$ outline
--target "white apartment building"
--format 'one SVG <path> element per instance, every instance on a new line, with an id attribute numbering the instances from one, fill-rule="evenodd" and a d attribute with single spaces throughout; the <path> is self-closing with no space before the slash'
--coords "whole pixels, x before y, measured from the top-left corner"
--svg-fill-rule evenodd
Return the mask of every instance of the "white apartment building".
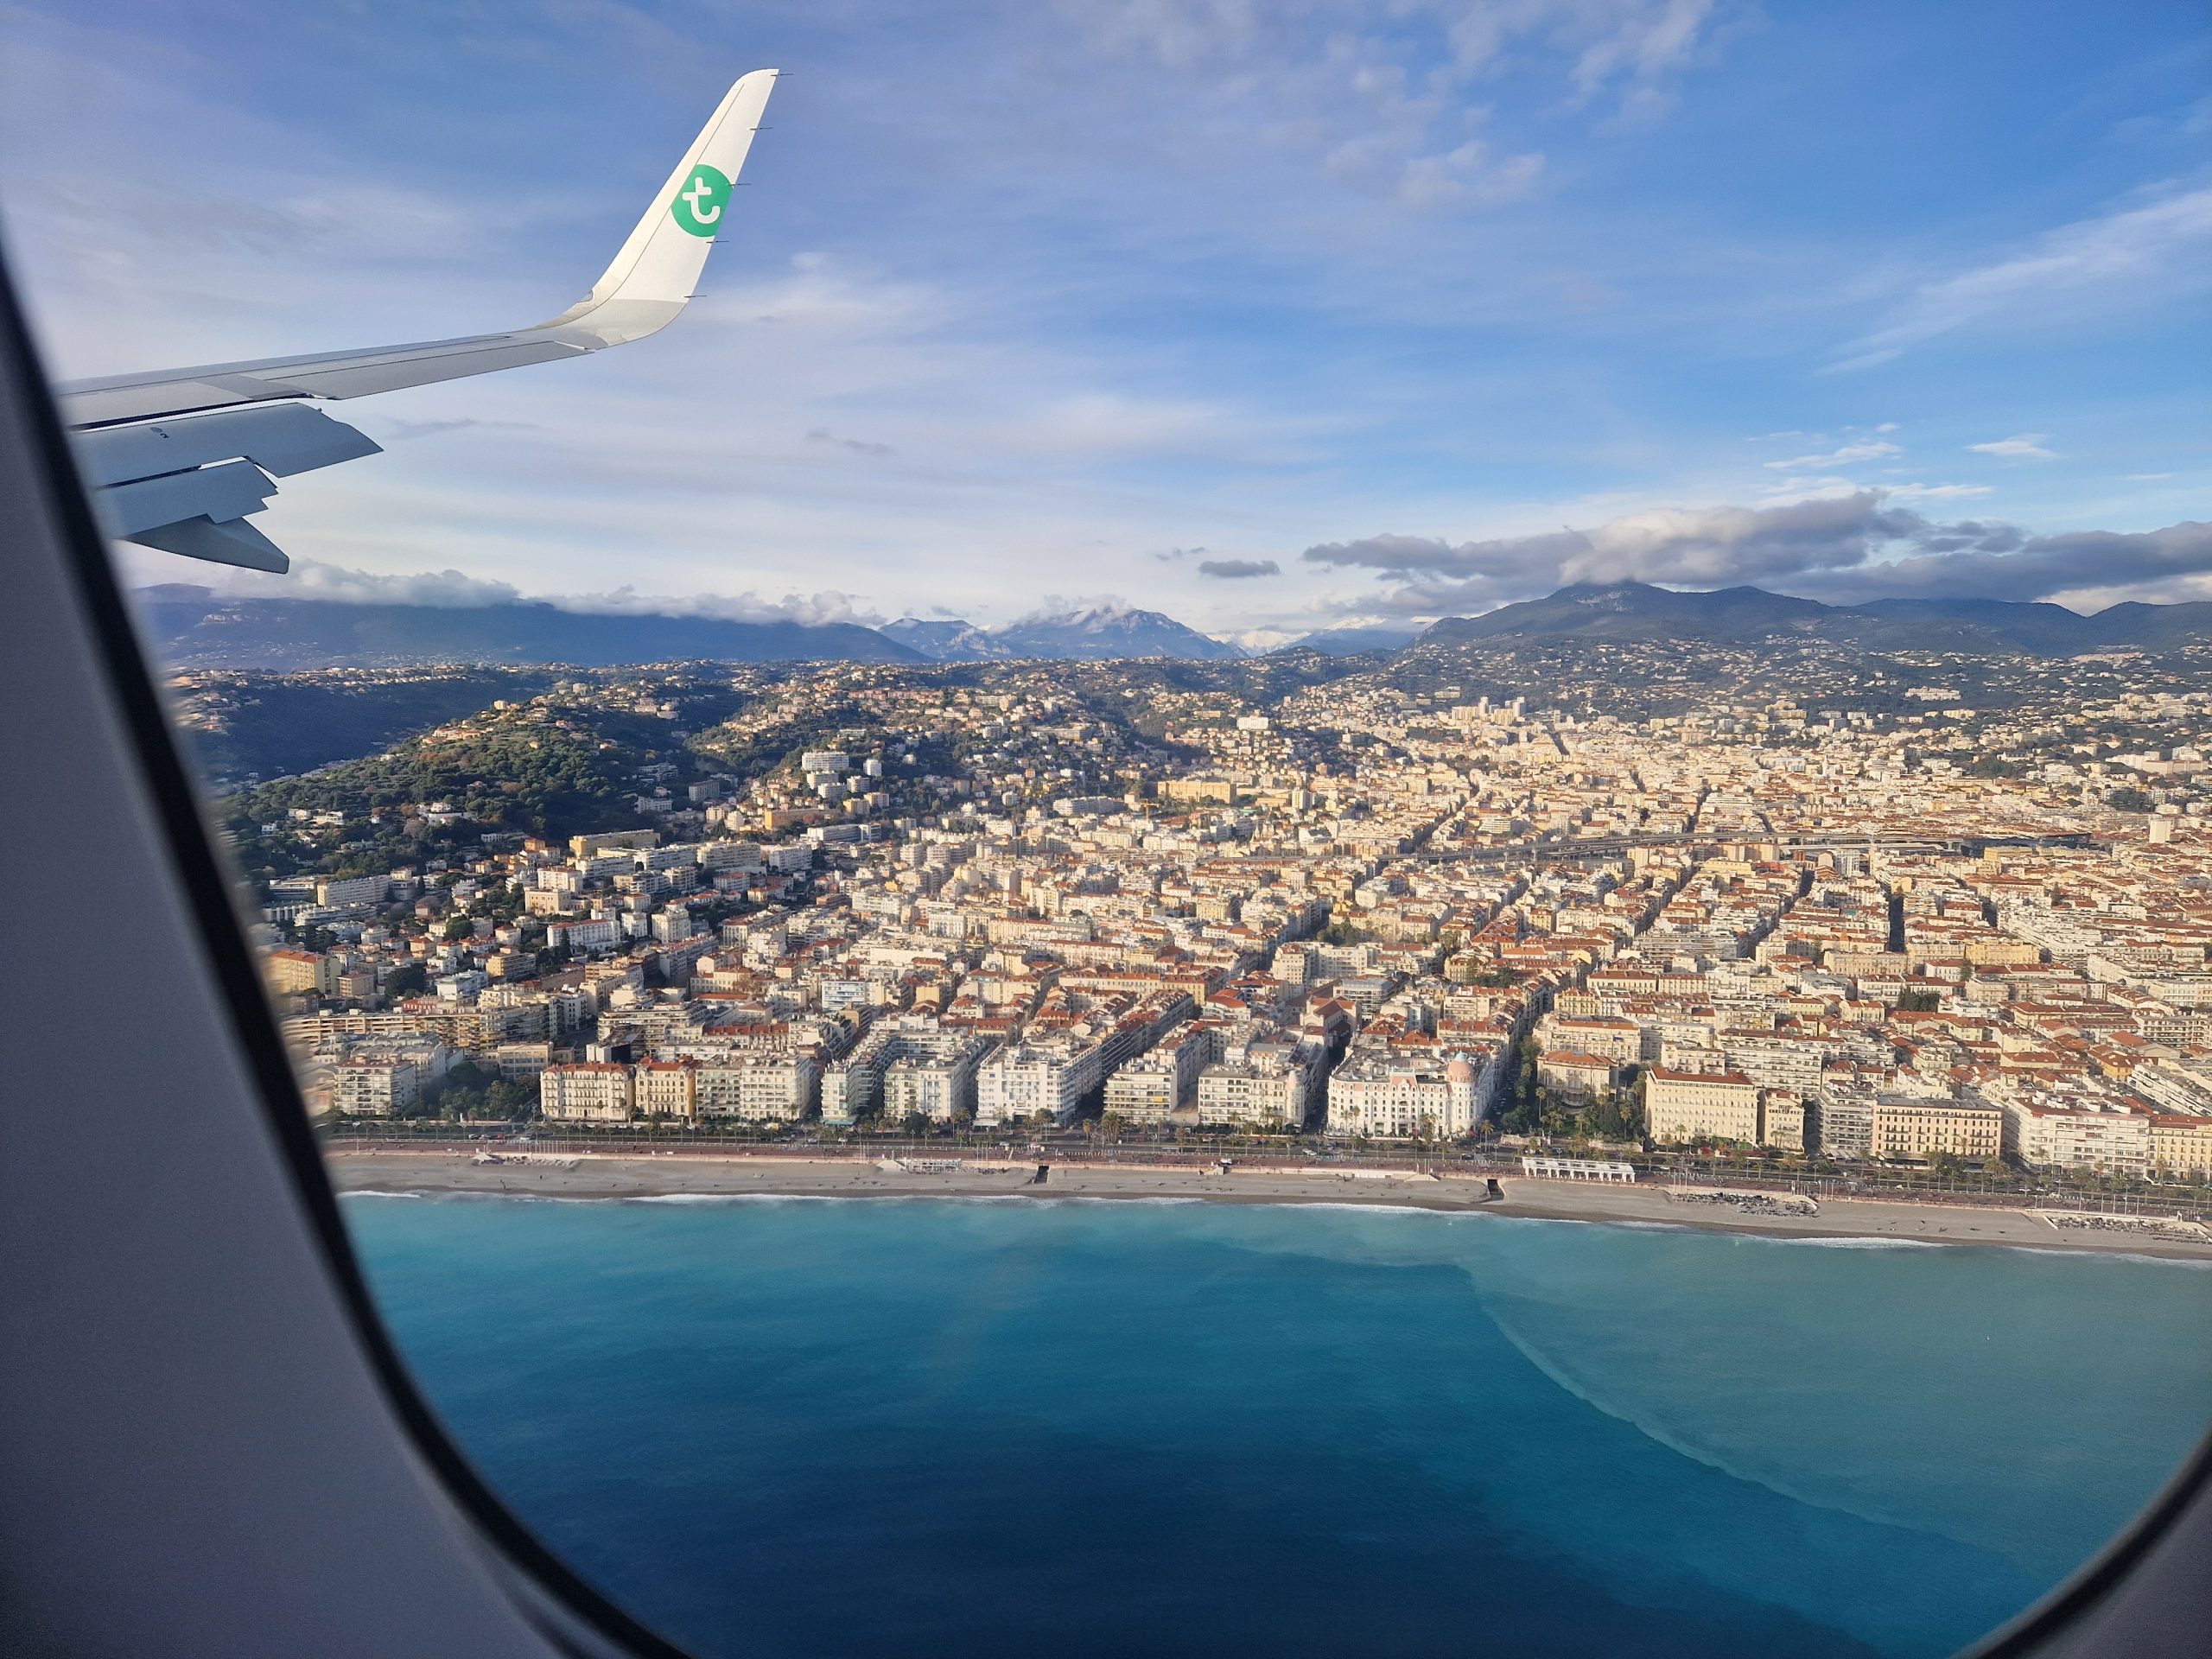
<path id="1" fill-rule="evenodd" d="M 1242 1045 L 1238 1057 L 1204 1068 L 1196 1082 L 1198 1119 L 1202 1125 L 1244 1125 L 1303 1128 L 1310 1111 L 1313 1081 L 1323 1058 L 1323 1051 L 1316 1045 L 1295 1043 L 1287 1037 Z"/>
<path id="2" fill-rule="evenodd" d="M 639 1117 L 669 1117 L 690 1122 L 696 1116 L 697 1063 L 689 1060 L 648 1060 L 637 1065 L 632 1073 L 632 1108 Z"/>
<path id="3" fill-rule="evenodd" d="M 1106 1080 L 1104 1109 L 1133 1123 L 1166 1122 L 1173 1111 L 1194 1101 L 1209 1045 L 1205 1033 L 1193 1032 L 1173 1042 L 1164 1042 L 1149 1053 L 1122 1065 Z"/>
<path id="4" fill-rule="evenodd" d="M 327 877 L 318 880 L 316 893 L 318 904 L 329 908 L 351 908 L 372 906 L 383 901 L 388 885 L 388 878 L 382 875 L 366 875 L 353 878 Z"/>
<path id="5" fill-rule="evenodd" d="M 623 935 L 622 925 L 609 917 L 552 923 L 547 929 L 549 945 L 555 950 L 565 948 L 573 952 L 612 949 L 620 944 Z"/>
<path id="6" fill-rule="evenodd" d="M 834 1125 L 849 1124 L 880 1109 L 885 1121 L 894 1123 L 918 1114 L 941 1123 L 973 1116 L 976 1102 L 976 1071 L 990 1046 L 989 1041 L 958 1027 L 944 1027 L 928 1014 L 909 1014 L 874 1026 L 849 1056 L 823 1070 L 820 1085 L 823 1122 Z"/>
<path id="7" fill-rule="evenodd" d="M 1683 1072 L 1656 1065 L 1648 1073 L 1645 1089 L 1646 1131 L 1654 1142 L 1675 1143 L 1713 1140 L 1759 1145 L 1763 1131 L 1758 1085 L 1741 1073 Z"/>
<path id="8" fill-rule="evenodd" d="M 2003 1148 L 2005 1114 L 2000 1109 L 1967 1100 L 1923 1097 L 1883 1097 L 1877 1100 L 1872 1114 L 1871 1154 L 1873 1157 L 1923 1160 L 1940 1154 L 1982 1161 L 1999 1157 Z"/>
<path id="9" fill-rule="evenodd" d="M 1380 1052 L 1365 1053 L 1355 1048 L 1328 1079 L 1326 1129 L 1332 1135 L 1399 1137 L 1422 1135 L 1454 1136 L 1471 1133 L 1481 1116 L 1480 1073 L 1475 1063 L 1463 1056 L 1446 1060 L 1433 1055 L 1403 1057 Z"/>
<path id="10" fill-rule="evenodd" d="M 420 1100 L 423 1077 L 414 1062 L 402 1058 L 363 1057 L 341 1059 L 332 1065 L 328 1071 L 330 1108 L 339 1115 L 351 1116 L 394 1116 L 410 1109 Z"/>
<path id="11" fill-rule="evenodd" d="M 1859 1159 L 1871 1155 L 1875 1096 L 1872 1090 L 1825 1080 L 1813 1099 L 1812 1109 L 1816 1127 L 1812 1131 L 1819 1152 L 1840 1159 Z"/>
<path id="12" fill-rule="evenodd" d="M 2039 1102 L 2012 1100 L 2002 1109 L 2003 1147 L 2031 1166 L 2079 1169 L 2145 1177 L 2153 1166 L 2152 1127 L 2155 1115 L 2150 1109 L 2082 1101 Z"/>
<path id="13" fill-rule="evenodd" d="M 705 842 L 697 847 L 696 857 L 700 868 L 714 872 L 757 872 L 763 868 L 760 847 L 755 842 L 732 840 Z"/>
<path id="14" fill-rule="evenodd" d="M 632 1071 L 628 1065 L 609 1062 L 589 1062 L 582 1064 L 547 1067 L 540 1077 L 540 1108 L 543 1116 L 556 1122 L 627 1122 L 632 1115 Z"/>
<path id="15" fill-rule="evenodd" d="M 1542 1047 L 1608 1059 L 1623 1065 L 1637 1063 L 1646 1058 L 1657 1058 L 1645 1053 L 1645 1033 L 1634 1020 L 1611 1016 L 1581 1018 L 1548 1014 L 1539 1023 L 1538 1038 Z"/>
<path id="16" fill-rule="evenodd" d="M 2173 1113 L 2196 1116 L 2212 1115 L 2212 1065 L 2200 1060 L 2183 1064 L 2147 1062 L 2135 1065 L 2127 1078 L 2130 1088 L 2142 1097 Z"/>
<path id="17" fill-rule="evenodd" d="M 877 1065 L 856 1053 L 830 1064 L 823 1069 L 819 1084 L 820 1108 L 823 1124 L 832 1126 L 849 1126 L 872 1113 L 880 1097 L 881 1074 Z"/>
<path id="18" fill-rule="evenodd" d="M 1102 1058 L 1097 1045 L 1083 1047 L 1022 1044 L 1001 1049 L 977 1070 L 976 1124 L 979 1128 L 997 1127 L 1028 1120 L 1042 1113 L 1061 1126 L 1073 1120 L 1083 1096 L 1098 1082 Z"/>
<path id="19" fill-rule="evenodd" d="M 815 1109 L 821 1071 L 813 1057 L 799 1052 L 752 1054 L 700 1062 L 695 1080 L 696 1115 L 702 1119 L 720 1117 L 764 1122 L 798 1122 Z"/>
<path id="20" fill-rule="evenodd" d="M 1817 1087 L 1829 1046 L 1821 1042 L 1789 1035 L 1731 1033 L 1722 1035 L 1721 1045 L 1727 1071 L 1746 1076 L 1764 1088 L 1782 1089 L 1807 1094 Z"/>
<path id="21" fill-rule="evenodd" d="M 974 1039 L 948 1053 L 926 1055 L 918 1052 L 902 1054 L 885 1071 L 882 1089 L 883 1111 L 894 1122 L 918 1114 L 941 1123 L 970 1118 L 976 1111 L 977 1069 L 990 1046 L 986 1039 Z"/>

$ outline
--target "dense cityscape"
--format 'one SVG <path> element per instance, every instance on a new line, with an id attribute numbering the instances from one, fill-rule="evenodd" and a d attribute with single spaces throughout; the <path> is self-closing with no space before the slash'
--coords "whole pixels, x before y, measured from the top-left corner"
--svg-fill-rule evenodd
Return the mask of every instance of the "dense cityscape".
<path id="1" fill-rule="evenodd" d="M 1548 703 L 1448 683 L 1449 657 L 1315 664 L 1020 664 L 961 669 L 677 667 L 559 677 L 369 757 L 230 794 L 227 836 L 260 890 L 269 972 L 315 1110 L 336 1122 L 421 1117 L 594 1128 L 691 1125 L 730 1133 L 1027 1134 L 1083 1125 L 1102 1137 L 1311 1136 L 1325 1146 L 1491 1141 L 1608 1157 L 1675 1147 L 1761 1157 L 1783 1167 L 1904 1164 L 1945 1175 L 2051 1168 L 2120 1181 L 2204 1181 L 2212 1163 L 2212 773 L 2199 747 L 2208 696 L 2145 658 L 2045 664 L 1998 697 L 1968 662 L 1890 663 L 1840 708 L 1800 701 L 1740 663 L 1683 689 L 1663 647 L 1606 646 L 1605 671 L 1646 714 L 1611 715 L 1561 676 Z M 421 698 L 427 673 L 181 678 L 183 716 L 212 745 L 247 703 L 327 680 Z"/>
<path id="2" fill-rule="evenodd" d="M 1434 1659 L 1468 1649 L 1560 1659 L 2203 1655 L 2212 1517 L 2212 9 L 1619 0 L 1058 0 L 1030 5 L 0 3 L 0 455 L 10 467 L 10 811 L 18 887 L 69 877 L 67 911 L 24 911 L 20 1036 L 1 1123 L 1 1655 L 784 1655 L 824 1659 Z"/>

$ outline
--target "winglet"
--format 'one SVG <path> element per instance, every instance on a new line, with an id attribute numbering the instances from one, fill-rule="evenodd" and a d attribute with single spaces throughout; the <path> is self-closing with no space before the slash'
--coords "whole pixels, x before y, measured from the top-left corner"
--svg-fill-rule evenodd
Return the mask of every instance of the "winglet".
<path id="1" fill-rule="evenodd" d="M 374 453 L 378 447 L 359 432 L 306 408 L 304 400 L 341 400 L 583 354 L 652 334 L 674 319 L 694 292 L 779 72 L 761 69 L 744 75 L 731 88 L 589 294 L 562 315 L 532 328 L 356 351 L 231 363 L 81 382 L 57 388 L 67 421 L 75 430 L 112 535 L 188 556 L 281 573 L 285 557 L 243 520 L 276 492 L 270 475 L 301 472 Z"/>
<path id="2" fill-rule="evenodd" d="M 587 297 L 535 330 L 589 351 L 642 338 L 671 321 L 692 295 L 709 250 L 730 211 L 729 200 L 779 71 L 766 69 L 748 73 L 734 83 Z"/>

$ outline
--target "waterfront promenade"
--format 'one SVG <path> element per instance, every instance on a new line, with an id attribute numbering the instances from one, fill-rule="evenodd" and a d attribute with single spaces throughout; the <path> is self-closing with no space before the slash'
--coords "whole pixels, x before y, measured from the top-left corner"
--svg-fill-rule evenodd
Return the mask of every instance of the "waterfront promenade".
<path id="1" fill-rule="evenodd" d="M 1503 1198 L 1491 1198 L 1483 1174 L 1233 1162 L 1225 1173 L 1217 1163 L 1053 1162 L 1043 1185 L 1030 1185 L 1037 1159 L 965 1159 L 959 1171 L 904 1169 L 893 1158 L 678 1152 L 639 1156 L 564 1153 L 525 1161 L 475 1162 L 481 1149 L 459 1141 L 440 1148 L 380 1147 L 333 1151 L 329 1166 L 341 1191 L 488 1193 L 576 1199 L 731 1196 L 964 1198 L 1011 1201 L 1072 1199 L 1359 1204 L 1581 1221 L 1684 1225 L 1764 1236 L 2115 1251 L 2212 1260 L 2212 1243 L 2088 1227 L 2058 1227 L 2024 1207 L 1822 1197 L 1816 1213 L 1792 1215 L 1712 1202 L 1679 1203 L 1657 1185 L 1600 1185 L 1497 1174 Z"/>

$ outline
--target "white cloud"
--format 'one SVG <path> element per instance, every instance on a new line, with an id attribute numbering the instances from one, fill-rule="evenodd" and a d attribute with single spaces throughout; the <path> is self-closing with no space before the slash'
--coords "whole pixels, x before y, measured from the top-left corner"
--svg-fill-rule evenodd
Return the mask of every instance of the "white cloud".
<path id="1" fill-rule="evenodd" d="M 2046 435 L 2033 433 L 2018 435 L 2000 440 L 1966 446 L 1970 451 L 2005 458 L 2053 460 L 2059 458 L 2056 453 L 2043 446 Z"/>
<path id="2" fill-rule="evenodd" d="M 556 608 L 584 613 L 683 616 L 747 622 L 788 621 L 810 626 L 855 622 L 872 625 L 883 620 L 879 613 L 862 606 L 851 595 L 835 590 L 786 594 L 780 600 L 766 600 L 752 592 L 728 594 L 652 595 L 625 587 L 609 592 L 543 596 Z"/>
<path id="3" fill-rule="evenodd" d="M 1713 43 L 1715 0 L 1516 0 L 1470 5 L 1463 0 L 1316 0 L 1264 11 L 1249 0 L 1060 0 L 1057 9 L 1099 54 L 1154 61 L 1210 107 L 1236 110 L 1273 142 L 1311 149 L 1326 176 L 1418 208 L 1491 207 L 1527 195 L 1545 168 L 1544 154 L 1529 148 L 1505 152 L 1466 131 L 1491 113 L 1472 98 L 1510 53 L 1536 80 L 1559 86 L 1577 107 L 1611 95 L 1624 114 L 1649 115 L 1667 108 L 1681 76 Z M 1432 56 L 1440 34 L 1447 57 L 1440 66 Z"/>
<path id="4" fill-rule="evenodd" d="M 1455 200 L 1486 207 L 1502 204 L 1529 194 L 1542 171 L 1545 157 L 1540 153 L 1525 153 L 1508 157 L 1493 165 L 1485 165 L 1490 149 L 1479 141 L 1471 141 L 1446 154 L 1417 157 L 1406 163 L 1396 190 L 1401 200 L 1421 207 Z"/>
<path id="5" fill-rule="evenodd" d="M 1800 469 L 1828 467 L 1891 456 L 1903 453 L 1899 446 L 1885 441 L 1875 440 L 1843 444 L 1828 454 L 1803 455 L 1789 459 L 1769 461 L 1764 464 L 1772 470 L 1796 471 Z"/>
<path id="6" fill-rule="evenodd" d="M 1300 556 L 1312 564 L 1369 569 L 1402 587 L 1386 603 L 1401 613 L 1436 614 L 1447 608 L 1489 606 L 1572 583 L 1632 580 L 1700 587 L 1763 581 L 1859 563 L 1887 543 L 1910 536 L 1925 523 L 1909 511 L 1888 509 L 1877 491 L 1758 507 L 1655 508 L 1621 516 L 1595 527 L 1452 544 L 1438 539 L 1390 534 L 1309 548 Z"/>
<path id="7" fill-rule="evenodd" d="M 1994 486 L 1984 485 L 1956 484 L 1926 485 L 1913 483 L 1885 486 L 1885 493 L 1891 498 L 1902 499 L 1969 498 L 1985 496 L 1994 493 Z"/>
<path id="8" fill-rule="evenodd" d="M 2212 187 L 2167 191 L 2128 207 L 2056 228 L 2013 255 L 1923 283 L 1894 308 L 1889 321 L 1849 345 L 1833 368 L 1848 371 L 1884 363 L 1914 346 L 1966 327 L 2050 326 L 2065 321 L 2101 322 L 2134 311 L 2158 297 L 2212 286 L 2212 260 L 2204 245 L 2212 239 Z"/>
<path id="9" fill-rule="evenodd" d="M 1184 72 L 1241 55 L 1254 43 L 1258 29 L 1250 0 L 1104 0 L 1098 3 L 1077 3 L 1075 0 L 1061 0 L 1059 10 L 1086 29 L 1097 46 L 1108 51 L 1148 54 L 1167 68 Z"/>
<path id="10" fill-rule="evenodd" d="M 1625 101 L 1630 110 L 1643 113 L 1664 105 L 1666 78 L 1689 60 L 1713 11 L 1713 0 L 1661 0 L 1659 3 L 1613 6 L 1609 26 L 1582 51 L 1572 77 L 1580 97 L 1591 98 L 1609 82 L 1626 82 Z"/>
<path id="11" fill-rule="evenodd" d="M 1014 626 L 1081 619 L 1115 620 L 1145 607 L 1135 605 L 1118 594 L 1106 593 L 1093 595 L 1046 594 L 1034 607 L 1014 618 Z"/>
<path id="12" fill-rule="evenodd" d="M 1838 475 L 1789 475 L 1765 484 L 1758 492 L 1763 505 L 1855 495 L 1866 487 L 1855 480 Z"/>
<path id="13" fill-rule="evenodd" d="M 765 600 L 755 593 L 654 595 L 626 586 L 602 592 L 527 594 L 508 582 L 482 580 L 453 569 L 404 574 L 372 572 L 302 557 L 285 576 L 199 564 L 189 567 L 198 584 L 229 596 L 443 608 L 471 608 L 507 604 L 541 603 L 568 612 L 594 614 L 645 614 L 752 622 L 791 621 L 810 626 L 846 622 L 874 623 L 880 619 L 847 594 L 828 590 Z M 178 579 L 181 562 L 162 560 L 133 548 L 126 551 L 127 568 L 149 579 Z"/>
<path id="14" fill-rule="evenodd" d="M 453 569 L 404 574 L 380 574 L 340 567 L 310 558 L 296 559 L 288 579 L 253 575 L 238 578 L 238 588 L 262 596 L 402 605 L 444 608 L 461 608 L 518 602 L 523 596 L 510 582 L 479 579 Z"/>

